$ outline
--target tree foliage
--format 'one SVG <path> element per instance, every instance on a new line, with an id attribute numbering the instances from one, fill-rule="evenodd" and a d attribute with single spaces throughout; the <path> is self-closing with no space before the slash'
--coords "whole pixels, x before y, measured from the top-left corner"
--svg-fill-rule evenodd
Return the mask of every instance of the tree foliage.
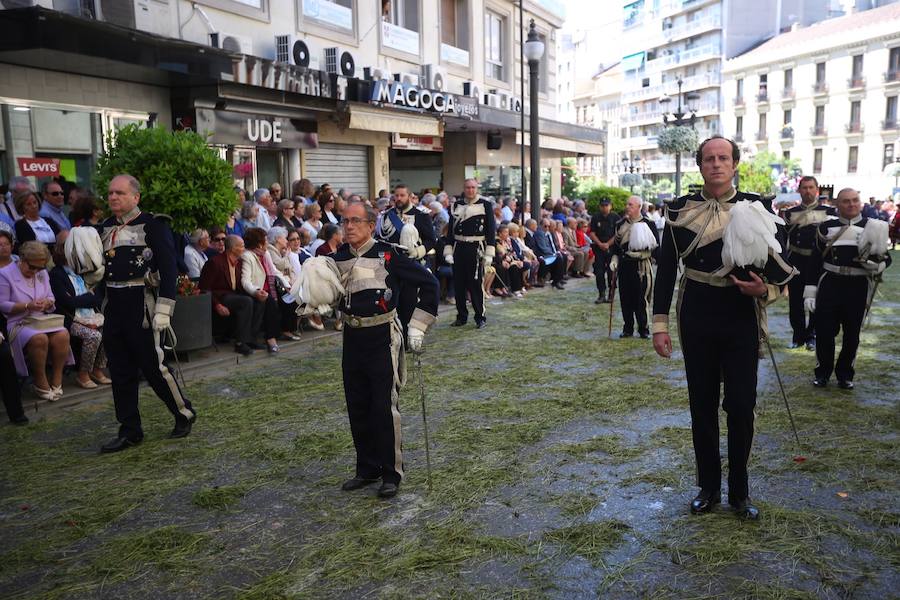
<path id="1" fill-rule="evenodd" d="M 108 151 L 100 157 L 92 184 L 102 194 L 108 187 L 109 181 L 118 174 L 127 173 L 138 179 L 142 189 L 140 205 L 145 211 L 171 216 L 173 230 L 182 233 L 224 223 L 235 208 L 235 195 L 232 188 L 232 166 L 220 158 L 215 150 L 208 147 L 205 139 L 194 132 L 170 132 L 162 128 L 141 128 L 137 125 L 127 125 L 108 137 Z"/>
<path id="2" fill-rule="evenodd" d="M 751 157 L 742 159 L 738 167 L 739 179 L 738 186 L 741 191 L 756 193 L 765 196 L 771 196 L 777 192 L 777 183 L 779 179 L 779 167 L 784 171 L 791 172 L 799 169 L 799 162 L 791 159 L 786 161 L 770 151 L 762 151 Z"/>
<path id="3" fill-rule="evenodd" d="M 599 209 L 601 199 L 610 199 L 613 212 L 620 212 L 624 210 L 628 197 L 632 194 L 629 190 L 621 188 L 608 186 L 591 179 L 583 181 L 578 191 L 578 195 L 585 200 L 587 210 L 592 214 L 596 213 Z"/>
<path id="4" fill-rule="evenodd" d="M 580 178 L 577 171 L 576 159 L 569 157 L 562 159 L 562 175 L 562 185 L 561 187 L 562 195 L 570 199 L 576 197 L 580 181 Z"/>

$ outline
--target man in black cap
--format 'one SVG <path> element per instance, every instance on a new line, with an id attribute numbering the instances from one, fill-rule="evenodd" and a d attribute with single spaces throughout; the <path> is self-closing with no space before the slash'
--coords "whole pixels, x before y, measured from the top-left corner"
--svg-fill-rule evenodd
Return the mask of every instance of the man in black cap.
<path id="1" fill-rule="evenodd" d="M 620 217 L 611 211 L 611 201 L 604 197 L 600 202 L 600 211 L 591 218 L 589 235 L 594 253 L 594 271 L 598 293 L 598 297 L 595 301 L 596 304 L 607 303 L 610 299 L 607 294 L 608 284 L 611 284 L 612 272 L 610 268 L 611 255 L 610 248 L 614 242 L 614 238 L 616 231 L 616 223 Z"/>

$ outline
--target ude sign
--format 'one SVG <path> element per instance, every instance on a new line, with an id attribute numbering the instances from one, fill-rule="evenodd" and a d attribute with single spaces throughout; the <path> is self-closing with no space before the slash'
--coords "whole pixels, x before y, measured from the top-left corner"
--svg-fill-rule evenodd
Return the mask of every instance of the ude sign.
<path id="1" fill-rule="evenodd" d="M 17 161 L 21 175 L 26 176 L 58 176 L 60 173 L 60 160 L 52 158 L 38 158 L 18 157 Z"/>
<path id="2" fill-rule="evenodd" d="M 216 144 L 263 147 L 308 149 L 318 147 L 316 122 L 271 116 L 220 110 L 197 109 L 197 131 L 202 134 L 209 134 L 209 143 Z"/>

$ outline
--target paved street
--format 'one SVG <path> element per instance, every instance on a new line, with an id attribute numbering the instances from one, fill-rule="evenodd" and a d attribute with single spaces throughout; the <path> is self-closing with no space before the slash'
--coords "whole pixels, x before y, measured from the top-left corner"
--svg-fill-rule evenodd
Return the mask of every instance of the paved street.
<path id="1" fill-rule="evenodd" d="M 810 385 L 814 356 L 804 350 L 789 351 L 786 304 L 780 301 L 769 315 L 776 353 L 803 444 L 801 464 L 769 360 L 762 361 L 755 446 L 751 462 L 751 493 L 764 513 L 760 523 L 740 522 L 726 508 L 698 518 L 688 514 L 687 504 L 695 492 L 686 387 L 680 352 L 669 362 L 655 356 L 649 341 L 607 339 L 608 306 L 595 307 L 592 281 L 572 282 L 567 291 L 543 290 L 489 306 L 487 330 L 449 328 L 453 313 L 444 315 L 428 339 L 423 361 L 434 477 L 429 491 L 415 368 L 401 399 L 407 477 L 396 499 L 378 500 L 374 488 L 346 494 L 337 488 L 352 472 L 353 453 L 340 381 L 340 335 L 299 342 L 280 355 L 189 372 L 189 392 L 200 417 L 189 439 L 164 440 L 171 426 L 169 414 L 147 389 L 142 392 L 146 439 L 139 448 L 104 457 L 96 449 L 116 431 L 111 401 L 103 396 L 67 409 L 42 407 L 38 423 L 22 428 L 0 427 L 0 452 L 6 457 L 0 487 L 0 596 L 7 598 L 436 598 L 440 597 L 659 598 L 886 598 L 900 589 L 900 458 L 897 451 L 900 417 L 894 374 L 900 355 L 900 270 L 889 269 L 860 348 L 856 391 L 816 390 Z"/>

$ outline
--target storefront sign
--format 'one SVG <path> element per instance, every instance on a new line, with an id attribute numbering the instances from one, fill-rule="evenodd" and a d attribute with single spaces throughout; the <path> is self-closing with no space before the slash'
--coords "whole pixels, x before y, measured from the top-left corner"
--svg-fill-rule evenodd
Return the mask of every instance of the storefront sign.
<path id="1" fill-rule="evenodd" d="M 410 54 L 419 55 L 419 33 L 402 27 L 397 26 L 387 21 L 382 21 L 382 44 L 386 47 L 401 51 Z"/>
<path id="2" fill-rule="evenodd" d="M 17 161 L 21 175 L 26 176 L 58 176 L 60 173 L 60 160 L 53 158 L 18 157 Z"/>
<path id="3" fill-rule="evenodd" d="M 342 29 L 349 30 L 353 30 L 353 14 L 352 9 L 345 7 L 328 0 L 303 0 L 303 15 L 309 17 L 325 22 Z"/>
<path id="4" fill-rule="evenodd" d="M 397 149 L 422 151 L 443 152 L 443 138 L 435 136 L 406 136 L 395 132 L 392 136 L 392 148 Z"/>
<path id="5" fill-rule="evenodd" d="M 466 116 L 472 119 L 479 119 L 479 108 L 480 104 L 478 99 L 470 97 L 460 96 L 455 99 L 455 103 L 457 116 Z"/>
<path id="6" fill-rule="evenodd" d="M 383 80 L 374 81 L 372 89 L 371 101 L 376 103 L 391 104 L 402 107 L 419 109 L 441 113 L 454 113 L 456 109 L 456 99 L 452 94 L 424 89 L 411 85 L 403 85 L 398 82 L 391 82 Z"/>
<path id="7" fill-rule="evenodd" d="M 202 134 L 207 133 L 211 134 L 209 141 L 214 144 L 243 145 L 259 147 L 290 148 L 310 149 L 318 147 L 316 123 L 280 117 L 209 109 L 197 109 L 197 130 Z"/>

